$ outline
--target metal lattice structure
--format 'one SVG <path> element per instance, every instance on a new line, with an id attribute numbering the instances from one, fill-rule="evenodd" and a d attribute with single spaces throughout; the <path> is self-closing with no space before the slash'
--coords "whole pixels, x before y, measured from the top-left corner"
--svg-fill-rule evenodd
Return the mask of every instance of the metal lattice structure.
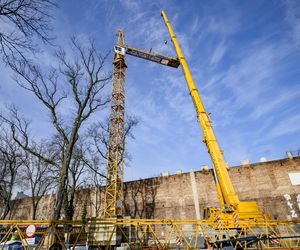
<path id="1" fill-rule="evenodd" d="M 107 159 L 106 187 L 104 217 L 111 218 L 117 216 L 122 215 L 123 185 L 124 159 L 124 136 L 125 92 L 125 72 L 126 68 L 125 59 L 125 49 L 124 36 L 122 30 L 119 29 L 117 34 L 118 38 L 116 47 L 121 48 L 120 52 L 115 49 L 113 65 L 112 88 L 109 130 Z"/>
<path id="2" fill-rule="evenodd" d="M 175 68 L 178 68 L 180 64 L 179 60 L 176 58 L 163 55 L 155 53 L 145 51 L 130 47 L 127 47 L 126 50 L 126 54 L 139 58 L 153 62 L 163 65 Z"/>
<path id="3" fill-rule="evenodd" d="M 118 39 L 114 50 L 115 52 L 113 65 L 112 90 L 110 115 L 109 134 L 108 142 L 106 186 L 104 217 L 110 218 L 122 215 L 123 189 L 124 158 L 124 125 L 125 91 L 125 72 L 126 68 L 125 59 L 125 54 L 151 61 L 163 65 L 175 68 L 179 67 L 179 59 L 163 55 L 148 52 L 129 47 L 125 45 L 123 32 L 120 28 L 117 33 Z"/>
<path id="4" fill-rule="evenodd" d="M 240 228 L 236 229 L 221 228 L 217 229 L 217 222 L 213 222 L 208 220 L 176 220 L 118 219 L 104 219 L 90 220 L 85 222 L 81 221 L 52 221 L 24 220 L 20 221 L 8 220 L 0 221 L 0 249 L 3 249 L 4 246 L 14 234 L 18 237 L 20 245 L 25 249 L 49 249 L 55 243 L 61 247 L 56 249 L 75 249 L 75 247 L 86 247 L 86 243 L 92 243 L 96 237 L 103 240 L 97 240 L 97 244 L 92 246 L 103 247 L 100 249 L 112 249 L 116 244 L 113 239 L 117 231 L 122 241 L 130 249 L 178 249 L 176 239 L 179 238 L 181 242 L 180 249 L 190 250 L 205 249 L 220 249 L 227 247 L 234 249 L 300 249 L 300 231 L 299 222 L 285 221 L 259 221 L 255 222 L 247 220 L 242 220 Z M 31 238 L 26 237 L 26 229 L 28 225 L 35 225 L 36 229 L 35 236 L 39 239 L 35 244 L 31 243 Z"/>

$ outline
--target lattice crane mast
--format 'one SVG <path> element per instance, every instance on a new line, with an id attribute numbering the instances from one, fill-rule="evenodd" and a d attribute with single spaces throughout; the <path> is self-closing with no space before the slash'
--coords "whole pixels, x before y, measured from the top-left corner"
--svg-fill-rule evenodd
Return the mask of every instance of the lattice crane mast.
<path id="1" fill-rule="evenodd" d="M 120 28 L 117 33 L 118 38 L 114 50 L 113 72 L 112 79 L 112 92 L 111 99 L 109 127 L 107 156 L 106 179 L 105 204 L 104 211 L 104 215 L 106 218 L 110 218 L 123 215 L 122 206 L 123 208 L 123 186 L 124 164 L 124 133 L 125 111 L 125 101 L 126 73 L 125 54 L 130 55 L 170 67 L 177 68 L 180 64 L 178 59 L 171 57 L 141 50 L 130 47 L 125 44 L 123 31 Z"/>
<path id="2" fill-rule="evenodd" d="M 121 53 L 114 53 L 112 84 L 112 92 L 110 106 L 110 113 L 108 137 L 107 156 L 106 179 L 105 201 L 104 216 L 109 218 L 117 216 L 122 214 L 123 187 L 124 157 L 124 140 L 125 98 L 125 72 L 126 68 L 125 59 L 125 54 L 120 52 Z M 123 31 L 119 29 L 117 35 L 118 37 L 116 46 L 125 47 Z"/>

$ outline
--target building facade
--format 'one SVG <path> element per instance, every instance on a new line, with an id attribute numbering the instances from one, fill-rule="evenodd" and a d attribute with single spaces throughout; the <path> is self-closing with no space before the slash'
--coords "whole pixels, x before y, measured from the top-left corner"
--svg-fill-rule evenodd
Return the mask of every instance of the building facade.
<path id="1" fill-rule="evenodd" d="M 201 212 L 203 208 L 208 207 L 218 206 L 218 199 L 213 177 L 212 170 L 205 168 L 200 171 L 192 171 L 188 173 L 182 173 L 178 171 L 173 175 L 164 174 L 163 176 L 128 182 L 124 183 L 124 214 L 133 218 L 178 219 L 195 219 L 200 215 L 196 215 L 197 208 Z M 241 201 L 256 201 L 263 212 L 271 214 L 273 218 L 286 220 L 296 220 L 300 218 L 300 157 L 288 158 L 272 161 L 249 164 L 245 163 L 244 165 L 230 168 L 229 174 L 237 194 Z M 80 219 L 83 217 L 95 217 L 100 216 L 103 211 L 104 200 L 104 188 L 90 187 L 92 188 L 78 190 L 76 197 L 75 219 Z M 29 197 L 13 201 L 13 205 L 8 219 L 31 219 L 31 201 Z M 47 219 L 51 218 L 52 207 L 54 203 L 55 195 L 54 194 L 43 197 L 37 211 L 37 219 Z"/>

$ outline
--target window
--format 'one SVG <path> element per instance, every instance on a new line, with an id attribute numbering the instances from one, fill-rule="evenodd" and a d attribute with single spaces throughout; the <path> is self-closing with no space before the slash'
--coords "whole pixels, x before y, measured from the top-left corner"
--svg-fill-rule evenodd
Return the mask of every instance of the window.
<path id="1" fill-rule="evenodd" d="M 300 172 L 295 172 L 297 173 L 289 173 L 289 177 L 292 185 L 300 185 Z"/>

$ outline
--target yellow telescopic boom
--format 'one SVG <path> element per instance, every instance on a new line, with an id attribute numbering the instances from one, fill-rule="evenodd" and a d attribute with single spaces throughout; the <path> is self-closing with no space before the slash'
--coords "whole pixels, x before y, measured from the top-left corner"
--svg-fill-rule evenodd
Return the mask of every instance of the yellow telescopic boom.
<path id="1" fill-rule="evenodd" d="M 204 136 L 203 139 L 207 147 L 209 153 L 211 157 L 219 182 L 222 189 L 226 205 L 227 204 L 231 204 L 234 206 L 238 204 L 239 200 L 235 192 L 228 174 L 225 163 L 222 156 L 222 152 L 219 147 L 218 143 L 215 137 L 209 116 L 205 110 L 193 80 L 189 69 L 180 47 L 178 43 L 169 21 L 164 11 L 162 11 L 162 15 L 166 24 L 174 46 L 179 60 L 193 101 L 197 114 L 198 120 L 203 131 Z"/>
<path id="2" fill-rule="evenodd" d="M 196 110 L 198 121 L 202 129 L 204 137 L 203 138 L 203 142 L 205 143 L 212 161 L 220 187 L 225 206 L 233 211 L 244 214 L 246 218 L 247 217 L 262 217 L 262 215 L 258 208 L 257 204 L 254 202 L 240 202 L 238 197 L 236 194 L 228 173 L 225 163 L 222 156 L 223 153 L 220 149 L 217 141 L 213 131 L 209 116 L 205 110 L 193 80 L 188 66 L 169 21 L 164 11 L 162 11 L 161 14 L 164 20 L 170 35 L 172 41 L 174 46 L 187 83 L 188 88 L 194 104 Z"/>

